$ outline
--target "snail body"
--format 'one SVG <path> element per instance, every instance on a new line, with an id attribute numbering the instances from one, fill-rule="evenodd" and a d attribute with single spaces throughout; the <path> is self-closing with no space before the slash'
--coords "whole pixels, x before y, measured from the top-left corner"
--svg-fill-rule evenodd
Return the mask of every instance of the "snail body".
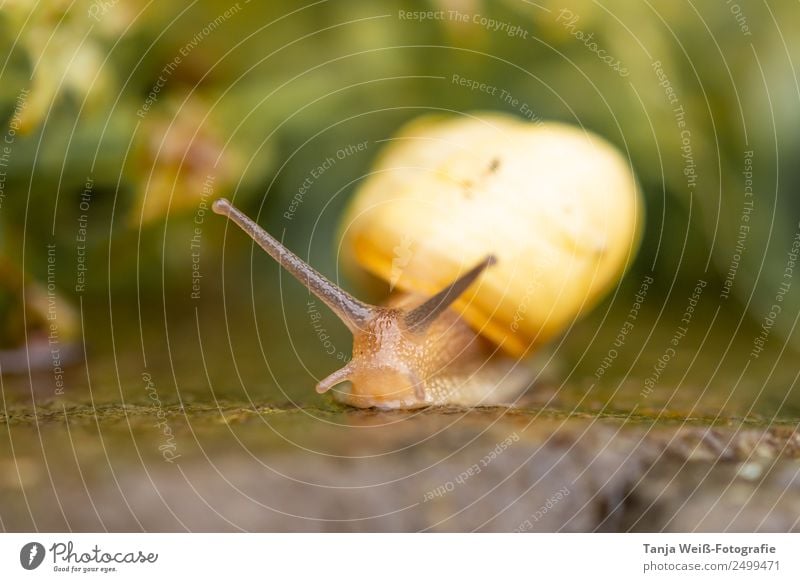
<path id="1" fill-rule="evenodd" d="M 316 385 L 320 394 L 347 381 L 350 388 L 333 392 L 338 400 L 357 407 L 410 408 L 441 404 L 477 405 L 509 402 L 531 383 L 530 368 L 522 364 L 527 355 L 569 326 L 615 285 L 632 259 L 640 239 L 642 206 L 637 183 L 624 158 L 609 144 L 595 135 L 561 124 L 537 125 L 499 114 L 484 114 L 455 119 L 422 118 L 407 125 L 384 151 L 375 168 L 356 193 L 342 224 L 342 244 L 348 261 L 381 278 L 399 292 L 383 307 L 361 302 L 319 274 L 224 199 L 215 200 L 213 211 L 228 216 L 347 324 L 354 336 L 352 360 Z"/>

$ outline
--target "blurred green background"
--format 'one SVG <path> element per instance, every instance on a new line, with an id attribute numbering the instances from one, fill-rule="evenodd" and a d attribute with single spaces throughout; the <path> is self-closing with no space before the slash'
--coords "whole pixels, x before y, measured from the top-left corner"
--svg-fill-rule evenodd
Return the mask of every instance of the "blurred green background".
<path id="1" fill-rule="evenodd" d="M 800 20 L 796 3 L 523 1 L 438 0 L 370 3 L 342 0 L 312 3 L 201 1 L 177 3 L 116 0 L 27 2 L 6 2 L 0 13 L 0 110 L 4 135 L 0 208 L 0 335 L 5 405 L 61 402 L 148 402 L 141 374 L 152 374 L 163 402 L 263 401 L 332 407 L 310 387 L 350 354 L 349 335 L 330 313 L 322 313 L 323 340 L 308 315 L 307 294 L 237 232 L 226 232 L 224 221 L 206 210 L 213 198 L 226 195 L 318 269 L 366 299 L 378 301 L 386 290 L 338 272 L 337 218 L 385 140 L 406 121 L 424 113 L 485 109 L 582 125 L 616 143 L 631 160 L 648 199 L 645 238 L 636 264 L 612 297 L 552 347 L 551 392 L 570 406 L 631 410 L 635 405 L 742 414 L 800 414 L 795 393 L 800 285 L 787 270 L 800 216 L 800 82 Z M 699 279 L 709 282 L 688 335 L 646 399 L 640 391 L 673 335 L 693 289 Z M 597 373 L 632 305 L 643 278 L 654 277 L 634 332 L 602 373 Z M 291 204 L 311 172 L 339 150 L 365 141 L 367 150 L 343 157 L 310 184 L 298 204 Z M 763 324 L 777 303 L 782 309 L 769 327 L 763 354 L 751 355 Z M 453 83 L 454 74 L 501 89 L 494 95 Z M 64 390 L 58 390 L 56 367 L 63 368 Z"/>

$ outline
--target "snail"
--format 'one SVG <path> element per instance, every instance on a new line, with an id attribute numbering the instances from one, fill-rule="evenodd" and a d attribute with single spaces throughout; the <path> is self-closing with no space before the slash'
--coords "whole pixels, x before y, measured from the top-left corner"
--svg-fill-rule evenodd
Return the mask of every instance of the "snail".
<path id="1" fill-rule="evenodd" d="M 384 306 L 367 305 L 322 276 L 225 199 L 215 200 L 212 210 L 231 219 L 337 315 L 353 334 L 352 360 L 317 384 L 319 394 L 348 381 L 350 387 L 333 391 L 337 400 L 357 407 L 408 408 L 450 404 L 469 406 L 509 403 L 530 385 L 533 374 L 525 359 L 585 313 L 616 285 L 634 256 L 640 240 L 643 209 L 639 187 L 627 161 L 610 143 L 587 131 L 559 123 L 533 123 L 498 113 L 478 113 L 455 118 L 425 116 L 407 124 L 383 151 L 370 175 L 363 181 L 343 217 L 341 239 L 346 260 L 389 283 L 395 292 Z"/>

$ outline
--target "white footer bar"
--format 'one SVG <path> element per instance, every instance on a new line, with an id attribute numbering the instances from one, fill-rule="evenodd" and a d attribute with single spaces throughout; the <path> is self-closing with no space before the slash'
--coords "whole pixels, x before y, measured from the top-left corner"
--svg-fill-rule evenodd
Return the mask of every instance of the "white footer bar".
<path id="1" fill-rule="evenodd" d="M 143 580 L 191 575 L 213 580 L 215 576 L 259 575 L 259 579 L 272 580 L 376 581 L 444 580 L 573 579 L 656 580 L 800 580 L 800 536 L 789 534 L 66 534 L 15 534 L 0 534 L 0 580 Z"/>

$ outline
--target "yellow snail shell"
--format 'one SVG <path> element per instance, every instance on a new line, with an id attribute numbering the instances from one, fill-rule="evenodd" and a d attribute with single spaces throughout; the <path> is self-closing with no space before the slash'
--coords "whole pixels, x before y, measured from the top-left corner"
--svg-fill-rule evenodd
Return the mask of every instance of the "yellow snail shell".
<path id="1" fill-rule="evenodd" d="M 595 305 L 618 281 L 639 247 L 644 205 L 627 159 L 609 142 L 583 129 L 559 123 L 534 124 L 508 115 L 493 113 L 479 113 L 456 118 L 422 117 L 406 125 L 385 148 L 370 175 L 359 188 L 342 222 L 343 253 L 363 268 L 390 283 L 393 288 L 430 296 L 489 254 L 497 257 L 497 264 L 483 274 L 480 286 L 465 292 L 453 305 L 470 326 L 514 356 L 521 357 L 568 327 L 579 316 Z"/>

